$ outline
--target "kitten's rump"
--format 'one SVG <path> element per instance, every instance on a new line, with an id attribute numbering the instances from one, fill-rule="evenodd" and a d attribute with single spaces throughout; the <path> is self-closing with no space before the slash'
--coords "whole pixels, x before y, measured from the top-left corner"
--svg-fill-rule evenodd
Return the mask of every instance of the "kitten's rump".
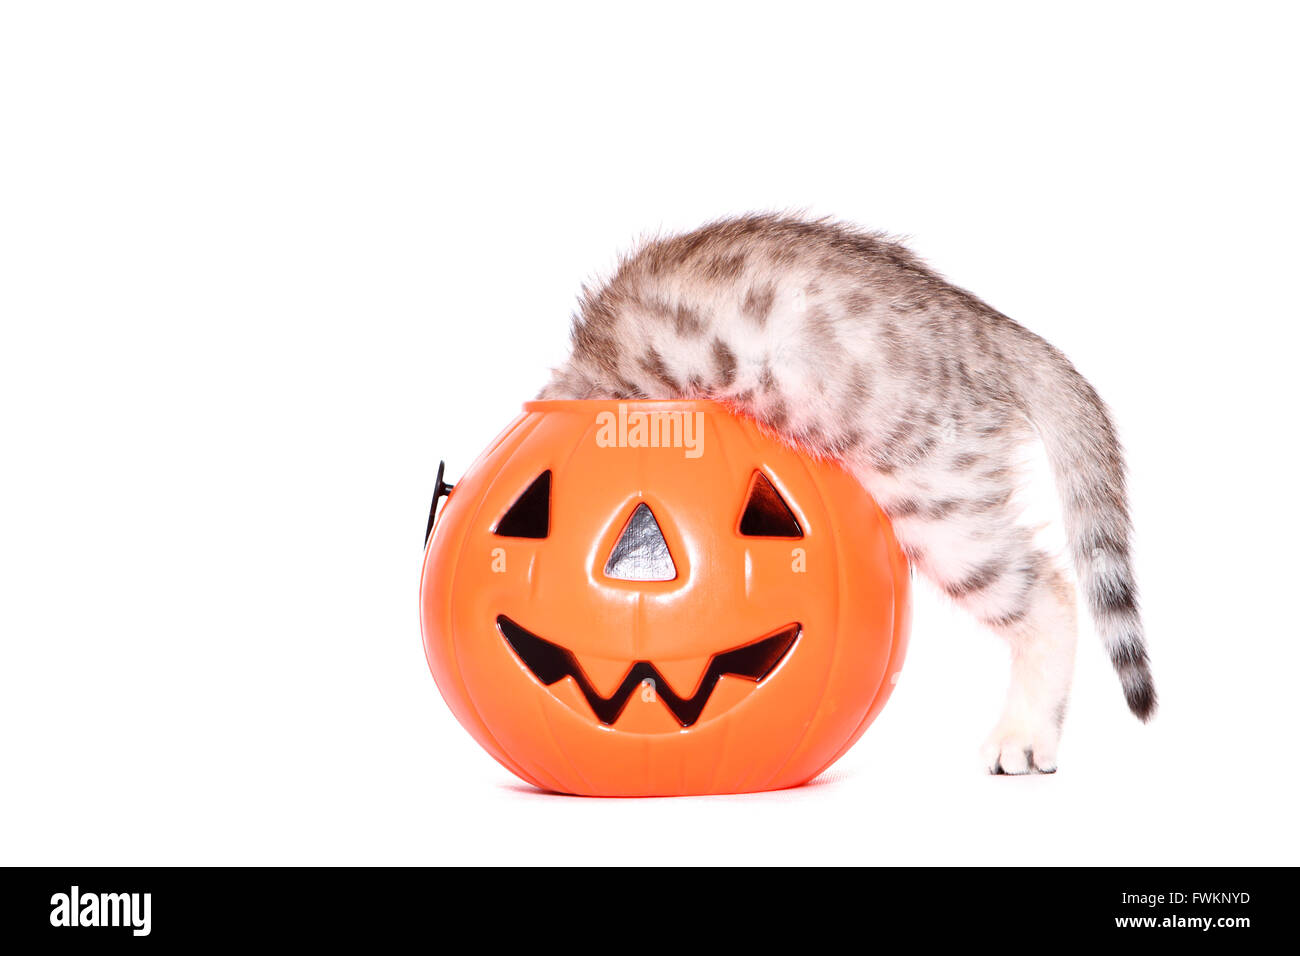
<path id="1" fill-rule="evenodd" d="M 713 398 L 727 403 L 815 455 L 841 460 L 881 502 L 914 566 L 970 612 L 1013 642 L 1013 676 L 1007 711 L 997 730 L 991 768 L 1026 762 L 1024 752 L 1035 751 L 1029 770 L 1053 767 L 1055 743 L 1069 691 L 1075 629 L 1072 589 L 1020 521 L 1015 502 L 1017 448 L 1035 429 L 1045 444 L 1058 482 L 1074 566 L 1131 710 L 1144 721 L 1153 713 L 1156 699 L 1145 650 L 1133 575 L 1123 459 L 1114 426 L 1098 395 L 1058 350 L 967 292 L 948 283 L 903 246 L 883 236 L 832 223 L 767 214 L 719 221 L 694 232 L 647 242 L 621 262 L 610 279 L 584 292 L 572 329 L 573 352 L 541 393 L 546 398 Z"/>

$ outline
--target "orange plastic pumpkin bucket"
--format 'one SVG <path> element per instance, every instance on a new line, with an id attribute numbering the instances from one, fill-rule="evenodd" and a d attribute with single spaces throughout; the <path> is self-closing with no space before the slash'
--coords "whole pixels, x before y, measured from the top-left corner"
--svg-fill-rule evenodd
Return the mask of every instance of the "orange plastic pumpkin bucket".
<path id="1" fill-rule="evenodd" d="M 830 765 L 860 736 L 888 698 L 904 657 L 910 618 L 910 571 L 884 514 L 856 481 L 835 464 L 810 460 L 716 403 L 685 401 L 532 401 L 456 484 L 431 526 L 421 588 L 422 629 L 429 667 L 456 717 L 491 755 L 524 780 L 547 791 L 610 796 L 706 794 L 778 789 L 806 782 Z"/>

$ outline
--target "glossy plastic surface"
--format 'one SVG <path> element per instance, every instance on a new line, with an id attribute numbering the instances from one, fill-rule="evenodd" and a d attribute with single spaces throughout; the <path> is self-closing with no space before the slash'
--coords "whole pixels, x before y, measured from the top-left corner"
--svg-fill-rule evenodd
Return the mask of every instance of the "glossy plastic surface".
<path id="1" fill-rule="evenodd" d="M 421 591 L 422 625 L 427 658 L 440 690 L 458 719 L 493 757 L 528 783 L 552 791 L 607 796 L 703 794 L 778 789 L 809 781 L 847 750 L 886 703 L 902 663 L 910 620 L 910 573 L 885 516 L 858 483 L 837 466 L 808 459 L 712 402 L 589 402 L 532 402 L 458 481 L 437 517 L 426 554 Z M 672 560 L 673 578 L 644 580 L 606 570 L 633 566 L 622 557 L 629 521 L 646 504 Z M 741 533 L 758 471 L 797 521 L 798 538 Z M 545 537 L 509 537 L 494 532 L 517 500 L 548 470 L 551 474 Z M 658 430 L 661 447 L 637 447 Z M 653 552 L 654 568 L 670 566 Z"/>

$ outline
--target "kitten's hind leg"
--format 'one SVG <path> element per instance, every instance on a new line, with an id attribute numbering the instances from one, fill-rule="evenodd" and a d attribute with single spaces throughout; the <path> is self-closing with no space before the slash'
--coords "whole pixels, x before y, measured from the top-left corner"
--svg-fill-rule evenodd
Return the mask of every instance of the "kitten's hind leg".
<path id="1" fill-rule="evenodd" d="M 1010 643 L 1011 673 L 1003 713 L 981 752 L 988 770 L 997 774 L 1046 773 L 1056 770 L 1058 744 L 1072 678 L 1077 631 L 1073 591 L 1065 576 L 1034 544 L 1031 530 L 1018 526 L 1008 496 L 983 491 L 970 498 L 936 498 L 919 489 L 933 486 L 933 480 L 917 482 L 915 475 L 895 474 L 886 479 L 863 477 L 892 518 L 898 539 L 918 569 L 963 607 Z"/>
<path id="2" fill-rule="evenodd" d="M 989 772 L 997 774 L 1053 773 L 1057 765 L 1057 750 L 1073 673 L 1077 628 L 1072 588 L 1061 572 L 1037 551 L 1031 556 L 1038 570 L 1023 600 L 1024 616 L 1014 620 L 987 622 L 1009 642 L 1011 654 L 1011 674 L 1002 715 L 980 753 Z"/>

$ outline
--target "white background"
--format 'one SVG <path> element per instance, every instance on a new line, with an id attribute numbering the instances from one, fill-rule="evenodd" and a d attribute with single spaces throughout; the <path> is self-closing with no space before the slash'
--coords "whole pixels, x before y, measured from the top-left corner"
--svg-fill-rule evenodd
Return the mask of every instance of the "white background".
<path id="1" fill-rule="evenodd" d="M 1201 864 L 1297 863 L 1295 693 L 1298 670 L 1294 385 L 1297 336 L 1296 22 L 1286 4 L 872 4 L 510 6 L 233 3 L 7 4 L 0 19 L 0 517 L 0 862 L 50 864 L 547 862 Z M 483 754 L 442 703 L 422 657 L 416 602 L 427 501 L 439 457 L 456 477 L 561 359 L 576 290 L 640 233 L 691 227 L 718 215 L 775 207 L 829 214 L 903 235 L 941 271 L 1066 350 L 1115 410 L 1130 455 L 1140 578 L 1163 710 L 1147 728 L 1131 717 L 1087 620 L 1058 775 L 1016 780 L 982 775 L 974 755 L 999 710 L 1006 652 L 927 589 L 919 591 L 911 654 L 895 698 L 860 743 L 814 787 L 762 796 L 600 802 L 533 793 Z"/>

